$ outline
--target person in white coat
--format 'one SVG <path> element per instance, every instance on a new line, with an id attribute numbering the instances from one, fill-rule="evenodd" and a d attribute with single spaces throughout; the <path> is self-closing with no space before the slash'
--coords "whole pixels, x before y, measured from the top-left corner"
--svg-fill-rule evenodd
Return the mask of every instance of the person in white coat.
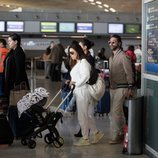
<path id="1" fill-rule="evenodd" d="M 75 85 L 74 94 L 76 98 L 76 102 L 78 114 L 78 120 L 81 127 L 83 137 L 81 138 L 80 139 L 78 142 L 74 143 L 74 145 L 79 146 L 83 146 L 97 143 L 104 135 L 104 133 L 96 128 L 96 127 L 93 115 L 94 110 L 94 106 L 96 103 L 97 102 L 93 99 L 88 90 L 87 83 L 90 77 L 91 66 L 86 59 L 86 57 L 81 47 L 78 43 L 79 42 L 73 42 L 70 46 L 68 51 L 70 56 L 71 61 L 72 60 L 77 62 L 76 63 L 73 67 L 70 73 L 71 77 L 70 85 L 74 84 Z M 90 143 L 89 134 L 89 130 L 92 134 L 92 140 Z"/>

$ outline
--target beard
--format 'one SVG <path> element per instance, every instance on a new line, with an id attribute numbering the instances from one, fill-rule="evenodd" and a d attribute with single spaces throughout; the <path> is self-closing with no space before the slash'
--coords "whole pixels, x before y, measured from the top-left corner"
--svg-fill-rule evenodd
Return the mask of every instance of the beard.
<path id="1" fill-rule="evenodd" d="M 115 51 L 120 48 L 119 47 L 118 45 L 116 46 L 111 46 L 111 50 L 114 51 Z"/>

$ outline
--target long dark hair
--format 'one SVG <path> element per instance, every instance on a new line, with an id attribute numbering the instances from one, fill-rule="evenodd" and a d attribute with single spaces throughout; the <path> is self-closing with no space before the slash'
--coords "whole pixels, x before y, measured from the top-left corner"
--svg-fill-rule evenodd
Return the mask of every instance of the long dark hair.
<path id="1" fill-rule="evenodd" d="M 7 44 L 7 43 L 5 39 L 0 39 L 0 43 L 2 43 L 4 47 L 5 49 Z"/>
<path id="2" fill-rule="evenodd" d="M 9 36 L 13 41 L 17 41 L 17 46 L 20 46 L 21 44 L 21 39 L 20 35 L 16 34 L 12 34 Z"/>
<path id="3" fill-rule="evenodd" d="M 76 60 L 72 60 L 70 56 L 70 48 L 74 49 L 78 54 L 78 57 L 81 61 L 81 59 L 86 58 L 86 56 L 83 51 L 83 50 L 77 41 L 72 41 L 72 42 L 68 49 L 68 52 L 69 56 L 68 54 L 69 59 L 69 63 L 71 68 L 78 62 Z"/>
<path id="4" fill-rule="evenodd" d="M 83 50 L 77 41 L 73 41 L 69 47 L 68 52 L 69 54 L 70 52 L 70 48 L 73 48 L 78 54 L 78 56 L 80 60 L 87 57 L 85 56 L 87 55 L 85 55 Z"/>
<path id="5" fill-rule="evenodd" d="M 82 46 L 87 46 L 87 48 L 88 50 L 92 48 L 94 45 L 94 43 L 88 39 L 86 38 L 85 38 L 81 41 L 80 42 L 84 45 Z"/>

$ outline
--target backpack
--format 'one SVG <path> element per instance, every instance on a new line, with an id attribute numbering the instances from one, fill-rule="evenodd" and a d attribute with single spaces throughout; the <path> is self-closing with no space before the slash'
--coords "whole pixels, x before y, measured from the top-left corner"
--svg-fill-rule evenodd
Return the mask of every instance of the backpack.
<path id="1" fill-rule="evenodd" d="M 98 78 L 98 71 L 100 71 L 92 67 L 91 69 L 89 81 L 88 79 L 87 84 L 92 85 L 96 83 Z"/>

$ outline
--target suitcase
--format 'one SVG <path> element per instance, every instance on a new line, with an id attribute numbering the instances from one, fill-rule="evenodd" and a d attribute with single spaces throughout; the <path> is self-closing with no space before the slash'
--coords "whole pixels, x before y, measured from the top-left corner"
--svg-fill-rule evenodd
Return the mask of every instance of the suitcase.
<path id="1" fill-rule="evenodd" d="M 6 117 L 6 115 L 2 114 L 0 114 L 0 144 L 7 144 L 11 145 L 13 142 L 14 138 L 13 133 L 10 126 L 8 121 Z"/>
<path id="2" fill-rule="evenodd" d="M 22 114 L 20 118 L 19 119 L 17 106 L 10 106 L 8 110 L 8 120 L 14 136 L 17 140 L 18 139 L 24 135 L 26 129 L 30 127 L 30 117 L 28 116 L 24 113 Z"/>
<path id="3" fill-rule="evenodd" d="M 109 90 L 105 90 L 105 92 L 103 96 L 99 101 L 96 107 L 95 108 L 95 114 L 97 114 L 98 112 L 99 116 L 102 115 L 102 117 L 105 113 L 107 116 L 110 111 L 110 95 Z"/>
<path id="4" fill-rule="evenodd" d="M 71 89 L 67 83 L 66 85 L 63 81 L 61 89 L 61 97 L 63 101 L 65 98 L 65 101 L 61 104 L 60 108 L 64 110 L 67 108 L 72 97 L 72 94 L 70 94 L 67 98 L 66 100 L 65 97 L 69 94 L 69 93 L 71 90 Z"/>

